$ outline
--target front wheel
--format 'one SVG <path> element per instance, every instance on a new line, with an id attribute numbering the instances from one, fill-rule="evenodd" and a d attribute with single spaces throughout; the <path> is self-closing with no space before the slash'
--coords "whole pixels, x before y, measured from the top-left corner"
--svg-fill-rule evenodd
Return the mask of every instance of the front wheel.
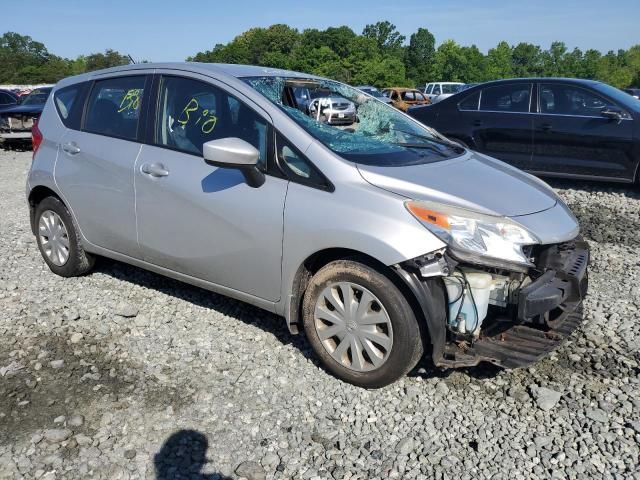
<path id="1" fill-rule="evenodd" d="M 378 388 L 392 383 L 403 376 L 416 365 L 423 353 L 423 343 L 417 319 L 407 299 L 391 280 L 376 270 L 362 263 L 349 260 L 338 260 L 330 263 L 318 271 L 311 280 L 303 298 L 303 318 L 305 333 L 312 347 L 326 369 L 337 377 L 350 383 L 367 388 Z"/>

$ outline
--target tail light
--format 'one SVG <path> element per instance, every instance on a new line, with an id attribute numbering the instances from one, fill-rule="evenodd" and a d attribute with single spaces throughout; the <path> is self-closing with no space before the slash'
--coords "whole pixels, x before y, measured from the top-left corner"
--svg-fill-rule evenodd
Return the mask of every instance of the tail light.
<path id="1" fill-rule="evenodd" d="M 42 133 L 39 128 L 38 124 L 40 119 L 34 118 L 34 123 L 31 130 L 32 134 L 32 138 L 33 158 L 35 158 L 36 153 L 42 143 L 43 137 Z"/>

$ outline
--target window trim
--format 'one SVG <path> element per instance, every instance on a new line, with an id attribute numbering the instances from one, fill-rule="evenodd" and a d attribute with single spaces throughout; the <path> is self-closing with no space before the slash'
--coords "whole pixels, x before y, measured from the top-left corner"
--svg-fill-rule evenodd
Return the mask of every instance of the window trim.
<path id="1" fill-rule="evenodd" d="M 620 119 L 621 121 L 628 120 L 633 120 L 632 115 L 624 108 L 608 97 L 594 90 L 589 89 L 581 85 L 577 85 L 570 83 L 555 81 L 548 81 L 544 82 L 537 82 L 537 102 L 535 114 L 539 115 L 565 117 L 576 118 L 581 118 L 602 119 L 607 120 L 607 118 L 600 115 L 586 115 L 566 114 L 542 112 L 540 103 L 542 87 L 544 85 L 557 85 L 563 87 L 570 87 L 579 90 L 583 90 L 594 96 L 604 100 L 609 104 L 616 107 L 623 113 L 624 117 Z"/>
<path id="2" fill-rule="evenodd" d="M 477 90 L 479 91 L 474 91 L 472 92 L 457 103 L 457 105 L 458 111 L 465 112 L 480 112 L 480 105 L 482 93 L 482 89 Z M 462 102 L 463 103 L 475 95 L 478 94 L 478 99 L 476 107 L 476 109 L 469 109 L 461 107 Z"/>
<path id="3" fill-rule="evenodd" d="M 85 107 L 88 97 L 88 93 L 91 82 L 84 81 L 68 85 L 52 92 L 54 105 L 60 120 L 65 127 L 78 132 L 81 129 Z M 78 87 L 77 97 L 74 102 L 67 118 L 63 118 L 58 105 L 57 98 L 58 93 L 64 90 L 68 89 Z"/>
<path id="4" fill-rule="evenodd" d="M 149 102 L 149 91 L 151 84 L 151 80 L 152 74 L 148 73 L 139 73 L 130 75 L 119 75 L 94 79 L 89 82 L 90 86 L 86 95 L 80 126 L 79 130 L 83 132 L 121 140 L 139 143 L 144 143 L 143 127 L 145 105 Z M 86 129 L 87 114 L 89 109 L 89 101 L 93 93 L 97 83 L 113 80 L 134 77 L 144 77 L 143 93 L 138 121 L 136 128 L 136 134 L 134 138 L 130 138 L 126 137 L 98 132 Z"/>
<path id="5" fill-rule="evenodd" d="M 284 178 L 292 182 L 331 193 L 335 192 L 335 186 L 321 170 L 295 145 L 284 135 L 274 127 L 272 136 L 273 142 L 272 157 L 278 169 L 284 176 Z M 320 184 L 310 179 L 306 179 L 294 173 L 280 158 L 278 154 L 278 138 L 282 138 L 287 145 L 293 150 L 295 154 L 308 163 L 313 170 L 322 178 L 325 183 Z"/>

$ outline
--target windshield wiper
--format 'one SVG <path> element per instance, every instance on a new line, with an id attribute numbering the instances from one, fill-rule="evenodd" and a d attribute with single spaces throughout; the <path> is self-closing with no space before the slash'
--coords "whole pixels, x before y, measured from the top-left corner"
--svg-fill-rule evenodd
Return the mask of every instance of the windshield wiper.
<path id="1" fill-rule="evenodd" d="M 407 131 L 395 129 L 390 130 L 396 132 L 401 133 L 412 136 L 419 139 L 425 140 L 433 143 L 451 148 L 460 148 L 458 145 L 448 140 L 441 140 L 431 137 Z M 399 146 L 403 144 L 398 143 Z"/>
<path id="2" fill-rule="evenodd" d="M 446 157 L 446 154 L 433 145 L 426 143 L 418 143 L 400 142 L 396 142 L 395 145 L 401 146 L 407 148 L 411 148 L 429 150 L 443 157 Z"/>

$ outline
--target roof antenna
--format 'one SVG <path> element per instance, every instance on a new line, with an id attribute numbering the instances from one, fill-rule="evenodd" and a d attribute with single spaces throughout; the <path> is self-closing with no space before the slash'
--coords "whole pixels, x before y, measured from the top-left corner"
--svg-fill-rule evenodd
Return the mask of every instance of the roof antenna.
<path id="1" fill-rule="evenodd" d="M 127 54 L 128 57 L 130 61 L 130 64 L 135 64 L 137 63 L 132 57 L 130 54 Z"/>

